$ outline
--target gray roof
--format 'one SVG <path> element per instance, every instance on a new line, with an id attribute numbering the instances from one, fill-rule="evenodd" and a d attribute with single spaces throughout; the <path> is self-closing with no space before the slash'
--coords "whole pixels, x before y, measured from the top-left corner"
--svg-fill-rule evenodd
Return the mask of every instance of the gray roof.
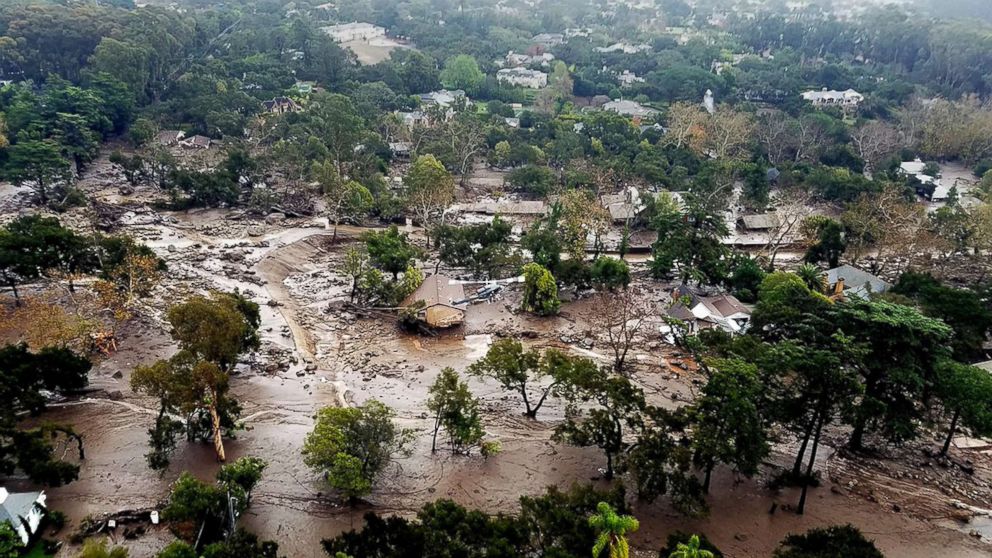
<path id="1" fill-rule="evenodd" d="M 9 493 L 5 500 L 0 505 L 0 522 L 4 521 L 8 521 L 15 526 L 21 525 L 21 520 L 17 518 L 27 518 L 32 510 L 34 509 L 35 503 L 41 496 L 42 492 L 26 492 L 24 493 Z"/>
<path id="2" fill-rule="evenodd" d="M 779 223 L 777 215 L 773 213 L 764 213 L 766 214 L 746 215 L 741 218 L 741 219 L 745 228 L 751 230 L 765 230 L 775 228 Z"/>
<path id="3" fill-rule="evenodd" d="M 841 265 L 843 266 L 828 270 L 826 274 L 828 284 L 832 287 L 837 283 L 839 279 L 843 279 L 845 284 L 845 294 L 857 296 L 861 298 L 867 298 L 868 295 L 874 293 L 883 293 L 887 291 L 891 288 L 890 284 L 876 276 L 864 271 L 849 265 Z"/>
<path id="4" fill-rule="evenodd" d="M 992 373 L 992 360 L 988 360 L 990 361 L 986 361 L 975 364 L 973 365 L 975 366 L 982 369 Z"/>

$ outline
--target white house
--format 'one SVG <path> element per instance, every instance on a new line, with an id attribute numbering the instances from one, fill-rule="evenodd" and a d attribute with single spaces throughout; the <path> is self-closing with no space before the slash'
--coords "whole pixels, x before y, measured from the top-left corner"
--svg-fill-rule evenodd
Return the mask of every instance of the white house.
<path id="1" fill-rule="evenodd" d="M 900 174 L 908 176 L 914 176 L 922 185 L 930 185 L 934 188 L 930 194 L 931 201 L 938 202 L 947 201 L 950 191 L 950 187 L 943 185 L 941 179 L 927 174 L 924 171 L 926 164 L 921 159 L 917 158 L 912 161 L 901 162 L 899 170 Z"/>
<path id="2" fill-rule="evenodd" d="M 645 79 L 628 70 L 624 70 L 617 78 L 619 83 L 623 87 L 628 87 L 636 83 L 641 83 L 645 82 Z"/>
<path id="3" fill-rule="evenodd" d="M 819 107 L 828 106 L 857 107 L 860 103 L 864 101 L 864 96 L 853 89 L 849 89 L 845 91 L 828 90 L 825 88 L 819 91 L 809 91 L 802 93 L 802 98 L 810 102 L 815 106 Z"/>
<path id="4" fill-rule="evenodd" d="M 422 106 L 438 106 L 442 108 L 448 108 L 457 101 L 464 100 L 469 103 L 466 93 L 462 90 L 449 90 L 444 89 L 419 95 Z"/>
<path id="5" fill-rule="evenodd" d="M 540 65 L 546 68 L 555 59 L 554 55 L 547 53 L 532 55 L 510 51 L 506 56 L 503 62 L 505 66 L 510 68 L 524 66 Z"/>
<path id="6" fill-rule="evenodd" d="M 350 23 L 328 26 L 321 29 L 326 33 L 335 41 L 340 43 L 358 40 L 368 40 L 372 38 L 386 36 L 386 29 L 369 23 L 361 22 Z"/>
<path id="7" fill-rule="evenodd" d="M 703 329 L 719 328 L 733 335 L 744 333 L 748 328 L 751 317 L 751 311 L 732 295 L 722 294 L 711 296 L 700 296 L 684 286 L 680 286 L 672 295 L 676 302 L 667 312 L 668 315 L 684 322 L 689 329 L 689 333 L 694 334 Z"/>
<path id="8" fill-rule="evenodd" d="M 37 531 L 46 512 L 45 504 L 46 498 L 45 492 L 9 493 L 5 487 L 0 487 L 0 522 L 8 521 L 20 538 L 23 544 L 27 545 Z"/>
<path id="9" fill-rule="evenodd" d="M 539 89 L 545 87 L 548 81 L 548 74 L 543 72 L 521 68 L 500 69 L 496 75 L 498 82 L 511 85 L 535 89 Z"/>
<path id="10" fill-rule="evenodd" d="M 641 44 L 635 45 L 619 42 L 605 47 L 598 47 L 594 48 L 594 51 L 600 53 L 609 53 L 620 52 L 624 54 L 634 54 L 648 51 L 652 48 L 647 44 Z"/>
<path id="11" fill-rule="evenodd" d="M 650 117 L 656 115 L 657 111 L 634 101 L 621 99 L 611 101 L 603 105 L 604 110 L 612 111 L 626 116 L 640 118 Z"/>

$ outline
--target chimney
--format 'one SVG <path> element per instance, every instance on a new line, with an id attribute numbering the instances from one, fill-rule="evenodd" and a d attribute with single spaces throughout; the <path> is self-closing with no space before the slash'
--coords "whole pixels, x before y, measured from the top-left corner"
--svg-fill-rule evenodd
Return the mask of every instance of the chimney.
<path id="1" fill-rule="evenodd" d="M 835 285 L 834 290 L 834 296 L 842 295 L 845 288 L 845 280 L 843 277 L 839 277 Z"/>

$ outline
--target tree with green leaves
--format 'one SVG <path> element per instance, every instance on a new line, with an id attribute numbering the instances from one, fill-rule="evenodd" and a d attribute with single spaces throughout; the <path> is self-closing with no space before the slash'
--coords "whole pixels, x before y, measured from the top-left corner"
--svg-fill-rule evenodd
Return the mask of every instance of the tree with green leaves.
<path id="1" fill-rule="evenodd" d="M 491 345 L 484 357 L 469 366 L 467 372 L 472 375 L 492 379 L 498 382 L 504 390 L 515 392 L 520 395 L 524 403 L 526 417 L 533 419 L 560 382 L 562 368 L 570 364 L 567 358 L 555 349 L 549 349 L 543 358 L 538 350 L 525 350 L 521 342 L 515 339 L 504 338 L 496 341 Z"/>
<path id="2" fill-rule="evenodd" d="M 557 314 L 561 304 L 558 298 L 558 291 L 555 279 L 549 270 L 536 263 L 531 262 L 523 267 L 524 285 L 524 292 L 521 309 L 543 316 L 548 316 Z"/>
<path id="3" fill-rule="evenodd" d="M 726 277 L 725 261 L 728 255 L 728 250 L 722 241 L 729 233 L 722 217 L 693 196 L 689 196 L 685 201 L 685 207 L 681 208 L 672 200 L 655 202 L 656 211 L 652 226 L 657 233 L 657 240 L 652 246 L 651 272 L 658 277 L 676 276 L 685 284 L 691 281 L 701 284 L 719 284 Z"/>
<path id="4" fill-rule="evenodd" d="M 351 280 L 351 287 L 349 295 L 349 300 L 353 302 L 357 293 L 360 281 L 370 267 L 368 254 L 364 249 L 354 246 L 349 248 L 345 255 L 342 270 Z"/>
<path id="5" fill-rule="evenodd" d="M 668 535 L 665 546 L 658 552 L 658 558 L 671 558 L 676 557 L 675 552 L 680 551 L 688 551 L 691 557 L 693 552 L 698 552 L 697 556 L 704 556 L 707 558 L 724 558 L 724 554 L 704 535 L 691 534 L 678 530 Z"/>
<path id="6" fill-rule="evenodd" d="M 629 267 L 625 261 L 619 259 L 608 257 L 599 257 L 593 262 L 590 272 L 593 283 L 603 289 L 612 291 L 621 287 L 626 288 L 630 281 L 630 272 Z"/>
<path id="7" fill-rule="evenodd" d="M 336 243 L 338 225 L 343 218 L 360 216 L 371 208 L 373 202 L 372 195 L 366 187 L 354 180 L 346 180 L 338 174 L 337 165 L 330 159 L 323 162 L 314 162 L 311 168 L 311 175 L 319 186 L 325 201 L 325 205 L 329 220 L 333 228 L 332 243 Z"/>
<path id="8" fill-rule="evenodd" d="M 801 534 L 791 534 L 784 539 L 774 553 L 772 558 L 884 558 L 883 554 L 879 551 L 872 541 L 868 539 L 855 527 L 850 525 L 815 528 Z"/>
<path id="9" fill-rule="evenodd" d="M 412 431 L 398 428 L 394 423 L 395 411 L 373 399 L 359 407 L 326 407 L 318 411 L 313 431 L 306 436 L 303 449 L 304 462 L 313 470 L 323 475 L 331 487 L 340 491 L 353 503 L 360 497 L 370 493 L 375 483 L 396 456 L 409 453 L 408 446 L 412 439 Z"/>
<path id="10" fill-rule="evenodd" d="M 809 245 L 804 256 L 806 262 L 815 264 L 821 262 L 826 262 L 830 268 L 838 267 L 840 258 L 846 249 L 843 224 L 826 216 L 813 216 L 805 219 L 801 226 L 802 231 L 809 241 Z"/>
<path id="11" fill-rule="evenodd" d="M 64 459 L 72 443 L 77 446 L 79 460 L 84 458 L 82 439 L 69 425 L 48 424 L 26 430 L 17 426 L 25 415 L 36 416 L 46 409 L 47 398 L 44 392 L 60 394 L 86 387 L 91 363 L 67 349 L 48 347 L 32 353 L 25 344 L 0 347 L 0 393 L 4 394 L 5 403 L 0 411 L 0 474 L 9 475 L 19 468 L 35 483 L 58 487 L 78 478 L 79 466 Z"/>
<path id="12" fill-rule="evenodd" d="M 467 384 L 461 380 L 459 375 L 453 368 L 445 367 L 428 390 L 427 408 L 434 414 L 434 424 L 431 451 L 435 453 L 438 432 L 443 429 L 447 435 L 452 453 L 464 453 L 482 442 L 484 434 L 482 427 L 479 409 L 479 401 L 472 394 Z"/>
<path id="13" fill-rule="evenodd" d="M 763 400 L 766 388 L 760 377 L 756 366 L 738 359 L 723 359 L 708 366 L 710 374 L 700 396 L 693 404 L 691 412 L 694 418 L 692 441 L 695 462 L 704 470 L 703 491 L 709 492 L 711 474 L 716 463 L 723 463 L 731 466 L 744 475 L 750 477 L 757 473 L 761 462 L 771 452 L 768 437 L 768 420 L 764 415 L 765 404 Z"/>
<path id="14" fill-rule="evenodd" d="M 395 225 L 391 225 L 388 229 L 380 231 L 368 231 L 362 235 L 362 239 L 365 243 L 368 255 L 373 266 L 384 272 L 392 274 L 394 280 L 398 279 L 398 274 L 405 271 L 410 267 L 411 263 L 419 254 L 417 247 L 409 243 L 407 235 L 400 232 Z"/>
<path id="15" fill-rule="evenodd" d="M 407 203 L 409 208 L 414 214 L 424 230 L 428 247 L 432 246 L 430 240 L 436 228 L 444 223 L 444 217 L 447 209 L 454 200 L 455 188 L 454 181 L 451 175 L 441 162 L 432 154 L 418 156 L 403 179 L 407 190 Z"/>
<path id="16" fill-rule="evenodd" d="M 593 558 L 600 558 L 606 550 L 607 558 L 629 558 L 629 544 L 627 540 L 627 535 L 638 530 L 640 522 L 632 516 L 618 514 L 608 503 L 600 502 L 597 507 L 597 512 L 589 518 L 589 523 L 598 533 L 592 549 Z"/>
<path id="17" fill-rule="evenodd" d="M 69 163 L 63 156 L 59 146 L 54 140 L 29 140 L 16 143 L 7 148 L 7 158 L 4 175 L 16 185 L 29 185 L 35 192 L 40 205 L 48 205 L 53 195 L 61 195 L 59 188 L 70 183 L 73 175 Z"/>
<path id="18" fill-rule="evenodd" d="M 714 552 L 702 548 L 700 539 L 697 535 L 693 535 L 684 543 L 678 543 L 675 550 L 670 554 L 668 558 L 715 558 Z"/>
<path id="19" fill-rule="evenodd" d="M 261 479 L 264 471 L 269 464 L 261 458 L 247 456 L 238 459 L 230 464 L 223 465 L 217 473 L 217 479 L 219 483 L 227 487 L 238 487 L 245 495 L 245 505 L 249 505 L 253 489 Z"/>
<path id="20" fill-rule="evenodd" d="M 948 360 L 940 362 L 937 372 L 936 391 L 946 412 L 950 417 L 947 435 L 940 452 L 942 456 L 947 454 L 954 436 L 961 425 L 971 430 L 973 436 L 983 438 L 992 435 L 992 374 L 980 368 Z"/>
<path id="21" fill-rule="evenodd" d="M 354 159 L 357 147 L 366 133 L 365 121 L 357 111 L 351 99 L 345 95 L 328 93 L 317 93 L 311 97 L 308 109 L 313 135 L 322 140 L 332 160 L 339 177 L 349 174 L 344 165 Z"/>
<path id="22" fill-rule="evenodd" d="M 160 407 L 155 426 L 150 432 L 152 451 L 147 457 L 152 468 L 166 469 L 170 452 L 175 448 L 175 438 L 184 428 L 189 439 L 201 438 L 206 430 L 210 433 L 218 460 L 223 462 L 226 458 L 223 442 L 224 432 L 235 429 L 240 409 L 237 401 L 228 396 L 229 376 L 241 355 L 257 348 L 259 344 L 258 329 L 261 320 L 258 306 L 239 293 L 214 293 L 209 297 L 195 296 L 170 308 L 166 315 L 171 327 L 170 333 L 181 349 L 172 358 L 137 368 L 131 378 L 132 389 L 160 398 Z M 181 428 L 173 417 L 173 413 L 185 418 L 185 427 Z"/>
<path id="23" fill-rule="evenodd" d="M 556 426 L 553 436 L 553 440 L 581 447 L 598 447 L 604 452 L 607 461 L 604 476 L 608 481 L 613 478 L 618 463 L 629 446 L 625 436 L 625 430 L 640 426 L 641 414 L 645 407 L 643 392 L 623 376 L 611 376 L 608 370 L 599 369 L 590 359 L 568 357 L 564 355 L 551 355 L 566 361 L 559 388 L 567 403 L 565 421 Z"/>
<path id="24" fill-rule="evenodd" d="M 461 89 L 470 94 L 474 94 L 485 80 L 485 76 L 479 68 L 478 64 L 475 58 L 470 55 L 465 54 L 461 54 L 448 59 L 445 63 L 444 67 L 439 76 L 442 84 L 449 89 Z"/>
<path id="25" fill-rule="evenodd" d="M 11 524 L 7 521 L 2 521 L 0 524 L 0 558 L 20 558 L 23 548 L 23 544 L 18 533 L 13 528 Z"/>

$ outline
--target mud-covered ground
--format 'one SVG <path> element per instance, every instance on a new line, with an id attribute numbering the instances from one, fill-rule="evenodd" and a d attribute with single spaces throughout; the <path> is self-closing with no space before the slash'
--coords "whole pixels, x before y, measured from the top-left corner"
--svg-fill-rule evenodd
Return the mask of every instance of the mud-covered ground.
<path id="1" fill-rule="evenodd" d="M 522 417 L 520 401 L 492 383 L 470 379 L 471 388 L 483 401 L 486 434 L 501 441 L 504 452 L 489 459 L 430 453 L 425 390 L 445 365 L 464 370 L 497 336 L 523 336 L 532 346 L 555 346 L 607 362 L 608 351 L 589 318 L 590 298 L 566 302 L 558 318 L 541 319 L 515 313 L 520 293 L 509 287 L 501 300 L 470 307 L 465 326 L 432 338 L 400 332 L 393 314 L 357 312 L 346 305 L 348 282 L 336 272 L 344 251 L 362 229 L 341 227 L 338 244 L 332 246 L 324 219 L 251 218 L 232 211 L 161 212 L 149 209 L 150 192 L 121 195 L 107 183 L 117 179 L 98 166 L 82 184 L 94 200 L 120 209 L 117 226 L 152 246 L 168 262 L 169 271 L 145 314 L 123 330 L 118 352 L 96 365 L 90 378 L 96 393 L 54 407 L 41 419 L 71 422 L 84 437 L 88 451 L 78 482 L 48 491 L 50 507 L 66 512 L 72 523 L 64 535 L 88 515 L 159 506 L 179 472 L 186 470 L 208 480 L 218 468 L 209 445 L 181 445 L 169 470 L 161 476 L 147 468 L 144 458 L 156 403 L 129 390 L 132 367 L 171 355 L 175 349 L 161 321 L 161 309 L 191 293 L 211 289 L 241 289 L 262 306 L 262 350 L 239 366 L 231 389 L 243 405 L 245 430 L 227 443 L 228 458 L 256 455 L 271 463 L 242 522 L 261 536 L 279 541 L 287 557 L 323 556 L 319 540 L 361 525 L 364 511 L 411 514 L 428 501 L 444 497 L 491 512 L 515 510 L 519 495 L 540 493 L 546 485 L 596 481 L 604 459 L 597 450 L 568 447 L 550 442 L 552 428 L 563 412 L 560 403 L 551 399 L 535 422 Z M 709 518 L 694 520 L 679 517 L 663 498 L 650 505 L 632 502 L 642 526 L 632 542 L 647 557 L 673 529 L 704 532 L 731 557 L 767 557 L 784 535 L 821 525 L 852 522 L 873 538 L 888 556 L 904 558 L 988 556 L 992 549 L 990 520 L 966 508 L 990 509 L 990 460 L 986 446 L 953 449 L 954 460 L 975 465 L 974 476 L 923 455 L 921 445 L 876 458 L 851 460 L 839 453 L 844 433 L 830 433 L 819 459 L 825 485 L 814 490 L 805 517 L 785 509 L 798 499 L 794 490 L 771 491 L 763 487 L 775 468 L 789 463 L 792 441 L 783 439 L 758 479 L 740 479 L 726 469 L 715 472 Z M 315 411 L 323 406 L 360 404 L 373 397 L 395 408 L 402 424 L 419 432 L 412 456 L 400 459 L 364 505 L 355 510 L 342 505 L 303 463 L 299 452 Z M 654 322 L 646 326 L 632 357 L 635 379 L 653 403 L 672 407 L 691 398 L 699 378 L 673 347 L 663 344 Z M 125 541 L 135 557 L 152 556 L 170 537 L 161 527 L 136 540 Z M 660 308 L 666 287 L 639 278 L 637 285 Z M 21 205 L 17 190 L 2 186 L 0 204 L 9 213 Z M 81 227 L 93 216 L 89 208 L 64 215 L 65 221 Z"/>

